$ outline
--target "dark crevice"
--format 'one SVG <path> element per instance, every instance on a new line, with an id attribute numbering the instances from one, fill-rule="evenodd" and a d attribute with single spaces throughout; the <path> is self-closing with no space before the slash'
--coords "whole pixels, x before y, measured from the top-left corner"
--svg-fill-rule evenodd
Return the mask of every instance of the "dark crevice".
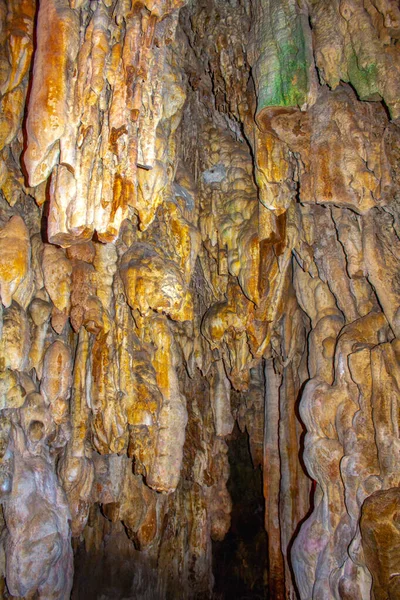
<path id="1" fill-rule="evenodd" d="M 262 470 L 253 468 L 249 445 L 249 437 L 247 432 L 241 432 L 236 424 L 234 430 L 228 441 L 230 470 L 230 477 L 228 481 L 228 488 L 232 501 L 231 527 L 223 541 L 213 542 L 213 572 L 215 580 L 213 600 L 226 600 L 230 599 L 241 600 L 253 600 L 269 598 L 268 591 L 268 549 L 267 536 L 264 526 L 264 500 L 262 488 Z"/>

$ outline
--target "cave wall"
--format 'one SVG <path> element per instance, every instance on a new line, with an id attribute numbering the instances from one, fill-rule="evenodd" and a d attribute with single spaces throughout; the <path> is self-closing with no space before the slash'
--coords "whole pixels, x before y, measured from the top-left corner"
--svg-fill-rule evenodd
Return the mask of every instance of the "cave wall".
<path id="1" fill-rule="evenodd" d="M 211 598 L 213 585 L 211 540 L 222 541 L 230 526 L 228 438 L 235 424 L 248 433 L 253 466 L 262 469 L 270 599 L 377 599 L 400 598 L 399 453 L 399 337 L 400 13 L 396 0 L 191 0 L 1 0 L 0 5 L 0 388 L 1 592 L 4 598 L 69 599 L 74 579 L 73 598 Z"/>

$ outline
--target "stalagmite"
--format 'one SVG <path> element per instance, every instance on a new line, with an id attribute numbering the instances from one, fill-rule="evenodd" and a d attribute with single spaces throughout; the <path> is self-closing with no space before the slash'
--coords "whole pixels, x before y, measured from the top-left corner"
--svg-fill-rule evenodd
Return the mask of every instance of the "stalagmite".
<path id="1" fill-rule="evenodd" d="M 69 597 L 72 584 L 73 567 L 72 562 L 71 533 L 68 520 L 70 516 L 64 492 L 57 479 L 50 453 L 49 443 L 54 430 L 54 424 L 43 399 L 39 394 L 31 393 L 27 397 L 23 407 L 19 411 L 19 423 L 14 412 L 11 431 L 10 448 L 13 457 L 12 482 L 11 492 L 4 506 L 4 516 L 7 529 L 6 550 L 6 576 L 7 586 L 12 595 L 26 597 L 37 591 L 39 596 L 57 599 L 65 599 Z"/>

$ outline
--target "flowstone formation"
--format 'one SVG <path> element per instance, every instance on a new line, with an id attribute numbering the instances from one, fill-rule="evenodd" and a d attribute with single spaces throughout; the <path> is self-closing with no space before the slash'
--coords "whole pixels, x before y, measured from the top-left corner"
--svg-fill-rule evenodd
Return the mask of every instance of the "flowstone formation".
<path id="1" fill-rule="evenodd" d="M 400 598 L 400 440 L 399 436 L 400 356 L 400 9 L 394 0 L 0 0 L 0 597 L 23 600 L 212 599 L 232 598 L 232 584 L 213 587 L 221 544 L 242 510 L 259 510 L 258 482 L 262 481 L 264 513 L 249 520 L 266 529 L 241 542 L 239 530 L 232 530 L 235 581 L 246 599 L 262 590 L 272 600 L 395 600 Z M 248 436 L 249 452 L 240 445 L 239 459 L 250 456 L 255 474 L 247 495 L 241 493 L 253 471 L 240 461 L 229 473 L 235 450 Z M 264 553 L 256 569 L 257 547 Z"/>

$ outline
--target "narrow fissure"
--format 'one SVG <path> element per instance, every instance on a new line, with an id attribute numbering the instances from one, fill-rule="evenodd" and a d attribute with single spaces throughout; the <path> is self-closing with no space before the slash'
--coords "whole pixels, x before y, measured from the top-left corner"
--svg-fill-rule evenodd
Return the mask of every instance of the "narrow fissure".
<path id="1" fill-rule="evenodd" d="M 231 526 L 223 541 L 213 541 L 213 574 L 215 579 L 213 600 L 259 600 L 269 598 L 268 591 L 268 543 L 264 523 L 264 516 L 265 506 L 262 487 L 262 470 L 258 467 L 254 468 L 250 452 L 249 437 L 246 431 L 241 432 L 236 424 L 232 433 L 227 440 L 230 471 L 227 487 L 232 501 Z"/>

